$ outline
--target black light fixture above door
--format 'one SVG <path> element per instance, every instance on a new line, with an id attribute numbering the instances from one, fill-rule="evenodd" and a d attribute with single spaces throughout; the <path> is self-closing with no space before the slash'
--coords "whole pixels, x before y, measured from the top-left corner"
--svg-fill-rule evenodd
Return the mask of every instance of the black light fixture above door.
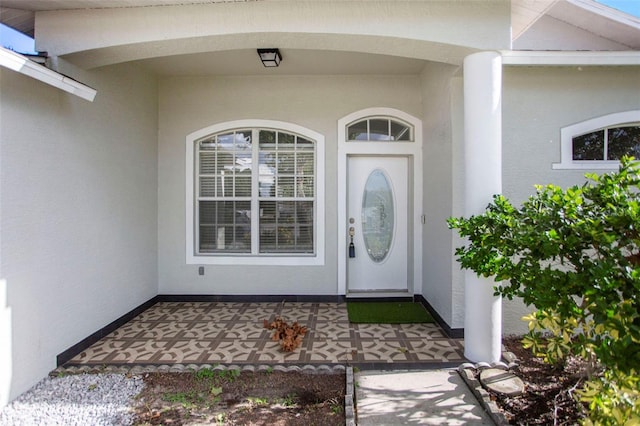
<path id="1" fill-rule="evenodd" d="M 265 68 L 266 67 L 278 67 L 282 59 L 278 48 L 268 48 L 266 49 L 257 49 L 258 54 Z"/>

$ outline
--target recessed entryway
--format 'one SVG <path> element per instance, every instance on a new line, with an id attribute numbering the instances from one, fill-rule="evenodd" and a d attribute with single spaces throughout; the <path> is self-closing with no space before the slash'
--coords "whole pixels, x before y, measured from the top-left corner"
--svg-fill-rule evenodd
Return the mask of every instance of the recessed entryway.
<path id="1" fill-rule="evenodd" d="M 371 108 L 355 112 L 339 120 L 338 187 L 338 293 L 351 297 L 405 297 L 420 294 L 422 270 L 422 125 L 420 120 L 404 112 L 390 108 Z"/>

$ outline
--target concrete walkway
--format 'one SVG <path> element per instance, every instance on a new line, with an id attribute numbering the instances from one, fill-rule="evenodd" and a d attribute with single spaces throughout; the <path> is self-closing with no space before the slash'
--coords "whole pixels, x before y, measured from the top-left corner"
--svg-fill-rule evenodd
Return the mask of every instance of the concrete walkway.
<path id="1" fill-rule="evenodd" d="M 456 370 L 447 370 L 441 369 L 426 371 L 362 371 L 355 374 L 356 392 L 356 419 L 358 425 L 391 425 L 414 424 L 439 425 L 493 425 L 494 423 L 483 410 L 475 397 Z"/>

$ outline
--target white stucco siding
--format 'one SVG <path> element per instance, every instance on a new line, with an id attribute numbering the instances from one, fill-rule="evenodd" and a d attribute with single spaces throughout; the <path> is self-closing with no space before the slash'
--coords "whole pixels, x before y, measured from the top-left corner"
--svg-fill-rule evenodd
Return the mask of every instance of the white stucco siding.
<path id="1" fill-rule="evenodd" d="M 456 321 L 455 314 L 457 304 L 463 305 L 463 300 L 456 297 L 456 290 L 452 284 L 453 271 L 451 267 L 452 239 L 452 231 L 447 228 L 446 219 L 452 215 L 454 201 L 453 197 L 454 177 L 456 170 L 453 164 L 452 114 L 457 101 L 455 91 L 451 82 L 459 67 L 442 64 L 429 64 L 424 70 L 421 76 L 422 84 L 424 139 L 423 150 L 424 196 L 423 200 L 425 220 L 423 228 L 423 264 L 422 293 L 431 305 L 451 327 L 462 327 L 463 317 Z"/>
<path id="2" fill-rule="evenodd" d="M 276 46 L 282 48 L 359 51 L 455 62 L 460 63 L 464 56 L 475 49 L 504 49 L 510 46 L 510 7 L 507 1 L 413 2 L 381 1 L 369 2 L 340 1 L 320 2 L 280 1 L 275 2 L 217 3 L 212 4 L 135 8 L 46 11 L 36 13 L 37 48 L 58 56 L 65 56 L 80 66 L 87 68 L 144 58 L 177 54 Z"/>
<path id="3" fill-rule="evenodd" d="M 611 113 L 640 109 L 640 67 L 539 67 L 532 68 L 516 67 L 507 67 L 505 71 L 504 92 L 503 153 L 504 193 L 518 204 L 535 191 L 533 184 L 554 183 L 563 186 L 584 182 L 584 171 L 552 170 L 552 164 L 560 162 L 560 128 Z"/>
<path id="4" fill-rule="evenodd" d="M 456 217 L 463 216 L 465 207 L 464 198 L 464 183 L 465 179 L 464 152 L 464 115 L 463 88 L 464 84 L 462 75 L 458 75 L 451 79 L 451 95 L 452 103 L 451 107 L 452 131 L 452 209 L 451 216 Z M 448 265 L 451 269 L 452 305 L 452 319 L 450 324 L 451 328 L 462 328 L 464 324 L 465 312 L 464 300 L 465 290 L 464 272 L 454 255 L 455 248 L 462 246 L 464 242 L 457 232 L 451 231 L 452 249 Z"/>
<path id="5" fill-rule="evenodd" d="M 381 106 L 395 108 L 415 116 L 420 116 L 422 111 L 419 76 L 293 76 L 289 77 L 169 77 L 160 80 L 159 135 L 159 218 L 158 229 L 159 251 L 159 293 L 164 294 L 337 294 L 337 160 L 337 121 L 348 114 L 362 109 Z M 205 267 L 205 276 L 198 276 L 198 265 L 187 265 L 185 255 L 185 136 L 210 125 L 241 119 L 263 119 L 290 122 L 325 135 L 325 221 L 317 232 L 325 232 L 325 266 L 233 266 L 211 265 Z"/>
<path id="6" fill-rule="evenodd" d="M 9 330 L 7 341 L 2 343 L 3 356 L 8 356 L 10 362 L 0 362 L 0 376 L 10 379 L 9 387 L 0 389 L 0 397 L 2 405 L 38 381 L 56 366 L 56 355 L 157 294 L 156 184 L 157 178 L 157 87 L 154 78 L 129 65 L 82 74 L 83 81 L 99 90 L 95 102 L 91 103 L 22 75 L 4 69 L 0 72 L 2 100 L 0 108 L 0 125 L 2 166 L 0 183 L 1 205 L 1 279 L 7 283 L 0 301 L 7 301 L 0 308 L 10 315 L 1 317 L 3 330 Z"/>
<path id="7" fill-rule="evenodd" d="M 534 185 L 552 183 L 565 187 L 583 183 L 585 170 L 552 170 L 552 163 L 560 162 L 560 128 L 603 115 L 640 108 L 640 69 L 636 67 L 541 67 L 533 68 L 507 67 L 504 72 L 503 121 L 503 194 L 518 205 L 535 192 Z M 519 318 L 529 311 L 518 302 L 504 301 L 503 321 L 505 334 L 525 331 L 525 324 Z"/>

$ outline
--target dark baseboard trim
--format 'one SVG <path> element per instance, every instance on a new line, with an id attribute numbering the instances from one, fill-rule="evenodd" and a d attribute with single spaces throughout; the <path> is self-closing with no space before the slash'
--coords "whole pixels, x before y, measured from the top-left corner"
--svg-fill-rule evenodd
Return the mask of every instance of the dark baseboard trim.
<path id="1" fill-rule="evenodd" d="M 416 301 L 422 304 L 433 317 L 449 338 L 464 338 L 464 328 L 451 328 L 438 313 L 429 303 L 422 295 L 415 295 Z"/>
<path id="2" fill-rule="evenodd" d="M 346 301 L 345 296 L 341 295 L 208 295 L 162 294 L 155 297 L 157 302 L 234 302 L 243 303 L 280 302 L 325 303 L 342 303 Z"/>
<path id="3" fill-rule="evenodd" d="M 117 329 L 126 323 L 152 306 L 157 303 L 157 295 L 117 319 L 69 348 L 56 356 L 56 362 L 58 368 L 86 349 L 101 339 Z"/>

